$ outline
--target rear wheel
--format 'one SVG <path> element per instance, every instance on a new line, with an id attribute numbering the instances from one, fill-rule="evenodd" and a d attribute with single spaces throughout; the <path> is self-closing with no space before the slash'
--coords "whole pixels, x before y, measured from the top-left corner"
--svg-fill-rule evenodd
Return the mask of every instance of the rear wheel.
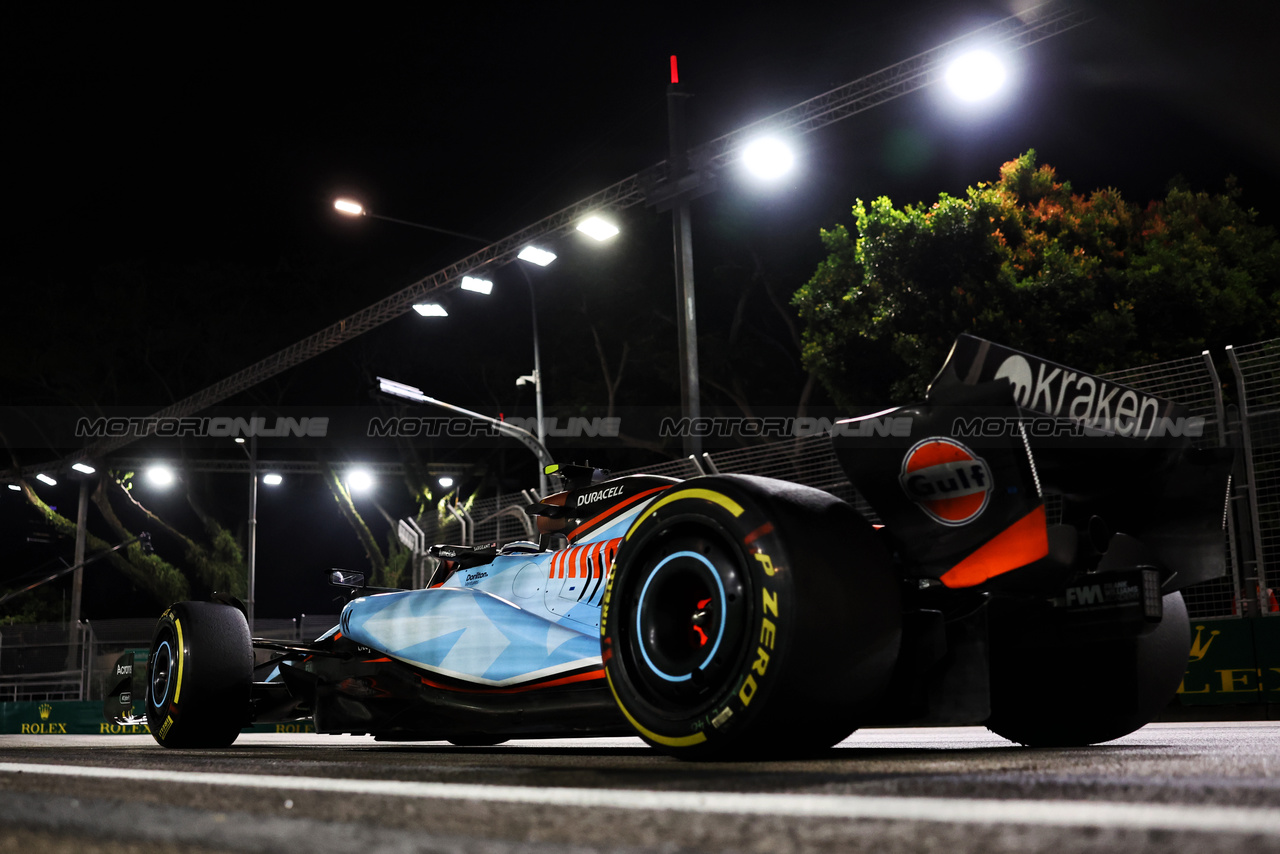
<path id="1" fill-rule="evenodd" d="M 636 520 L 620 547 L 605 595 L 602 628 L 606 672 L 619 707 L 645 741 L 670 753 L 691 758 L 729 758 L 800 753 L 834 744 L 856 729 L 860 713 L 880 696 L 896 658 L 900 633 L 898 594 L 886 554 L 870 526 L 845 503 L 822 491 L 762 478 L 726 475 L 695 479 L 670 489 Z"/>
<path id="2" fill-rule="evenodd" d="M 252 646 L 246 619 L 239 609 L 215 603 L 183 602 L 172 605 L 159 619 L 152 641 L 146 692 L 146 714 L 151 735 L 163 746 L 173 748 L 205 748 L 230 746 L 249 720 L 249 700 L 253 669 Z"/>
<path id="3" fill-rule="evenodd" d="M 1031 747 L 1083 746 L 1117 739 L 1138 729 L 1154 719 L 1174 695 L 1184 674 L 1191 642 L 1188 615 L 1180 592 L 1163 596 L 1163 618 L 1153 631 L 1133 638 L 1090 640 L 1084 631 L 1050 637 L 1034 631 L 992 633 L 991 682 L 992 715 L 986 724 L 994 733 Z"/>

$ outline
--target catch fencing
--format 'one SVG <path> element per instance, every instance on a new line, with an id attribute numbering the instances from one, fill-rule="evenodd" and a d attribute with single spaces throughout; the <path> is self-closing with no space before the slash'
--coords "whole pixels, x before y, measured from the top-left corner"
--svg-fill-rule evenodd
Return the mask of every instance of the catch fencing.
<path id="1" fill-rule="evenodd" d="M 1280 590 L 1280 338 L 1226 349 L 1232 383 L 1224 384 L 1210 353 L 1108 374 L 1103 377 L 1178 402 L 1205 421 L 1197 445 L 1234 447 L 1238 451 L 1224 533 L 1228 575 L 1184 590 L 1191 619 L 1280 615 L 1275 592 Z M 0 702 L 99 699 L 108 689 L 114 662 L 124 651 L 148 648 L 155 619 L 89 621 L 71 630 L 65 623 L 0 626 Z M 684 479 L 703 474 L 736 473 L 758 475 L 816 487 L 847 501 L 874 521 L 874 513 L 845 477 L 828 438 L 816 435 L 701 455 L 614 473 L 658 475 Z M 415 552 L 413 578 L 415 587 L 426 583 L 425 545 L 440 542 L 471 544 L 536 538 L 534 527 L 524 508 L 538 498 L 531 489 L 444 508 L 439 517 L 400 520 L 399 538 Z M 333 615 L 304 615 L 298 620 L 256 620 L 253 635 L 284 640 L 313 640 L 337 622 Z"/>
<path id="2" fill-rule="evenodd" d="M 114 686 L 114 664 L 123 653 L 134 649 L 136 664 L 143 666 L 156 623 L 154 617 L 83 622 L 71 633 L 67 624 L 23 624 L 0 627 L 0 702 L 102 699 Z M 337 615 L 302 615 L 300 619 L 258 619 L 253 628 L 254 636 L 290 641 L 313 640 L 337 623 Z"/>

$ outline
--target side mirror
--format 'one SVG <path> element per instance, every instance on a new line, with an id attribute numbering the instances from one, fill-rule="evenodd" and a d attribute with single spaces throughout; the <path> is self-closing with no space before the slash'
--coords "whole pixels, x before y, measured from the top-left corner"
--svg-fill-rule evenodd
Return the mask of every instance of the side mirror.
<path id="1" fill-rule="evenodd" d="M 362 589 L 366 587 L 366 577 L 364 572 L 348 570 L 338 568 L 334 568 L 328 571 L 328 580 L 330 584 L 335 586 L 356 589 Z"/>

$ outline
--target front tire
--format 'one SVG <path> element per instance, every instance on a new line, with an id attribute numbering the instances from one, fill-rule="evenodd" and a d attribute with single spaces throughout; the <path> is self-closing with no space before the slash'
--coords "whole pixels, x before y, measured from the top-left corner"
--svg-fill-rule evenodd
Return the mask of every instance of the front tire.
<path id="1" fill-rule="evenodd" d="M 606 674 L 621 711 L 649 744 L 683 758 L 739 758 L 798 754 L 834 745 L 856 729 L 860 714 L 881 695 L 896 659 L 900 638 L 900 606 L 888 556 L 870 525 L 845 503 L 820 490 L 758 477 L 726 475 L 693 479 L 670 489 L 637 518 L 622 543 L 604 596 L 601 627 Z"/>
<path id="2" fill-rule="evenodd" d="M 156 741 L 167 748 L 214 748 L 230 746 L 249 720 L 251 686 L 253 675 L 253 651 L 246 619 L 238 609 L 218 603 L 184 602 L 172 605 L 159 619 L 152 641 L 146 685 L 146 712 L 149 728 Z"/>

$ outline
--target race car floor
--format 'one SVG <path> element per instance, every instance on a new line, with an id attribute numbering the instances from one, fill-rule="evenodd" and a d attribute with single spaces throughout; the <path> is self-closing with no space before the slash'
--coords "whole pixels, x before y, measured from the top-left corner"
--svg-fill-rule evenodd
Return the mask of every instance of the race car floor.
<path id="1" fill-rule="evenodd" d="M 1156 724 L 1108 745 L 1065 750 L 1033 750 L 1015 746 L 981 728 L 865 730 L 820 757 L 802 761 L 746 763 L 683 763 L 655 753 L 635 739 L 512 742 L 489 748 L 380 743 L 366 737 L 248 734 L 224 751 L 165 751 L 146 736 L 0 736 L 0 851 L 149 851 L 465 852 L 688 851 L 1048 852 L 1113 851 L 1280 852 L 1280 722 L 1202 724 Z"/>

